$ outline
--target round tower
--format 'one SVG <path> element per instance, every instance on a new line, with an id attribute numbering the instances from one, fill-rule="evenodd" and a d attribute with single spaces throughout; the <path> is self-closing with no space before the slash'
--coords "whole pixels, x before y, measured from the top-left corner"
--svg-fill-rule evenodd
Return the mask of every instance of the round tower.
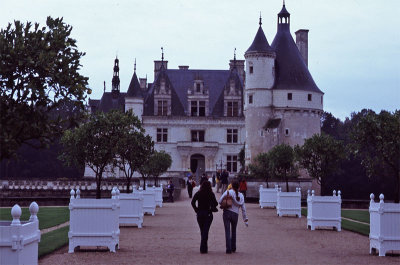
<path id="1" fill-rule="evenodd" d="M 271 48 L 263 31 L 261 18 L 260 16 L 259 28 L 255 37 L 251 45 L 245 53 L 246 72 L 245 97 L 244 111 L 245 117 L 246 139 L 246 165 L 250 163 L 253 158 L 259 153 L 269 148 L 270 143 L 265 137 L 263 128 L 266 124 L 271 116 L 272 110 L 272 91 L 275 81 L 275 51 Z"/>

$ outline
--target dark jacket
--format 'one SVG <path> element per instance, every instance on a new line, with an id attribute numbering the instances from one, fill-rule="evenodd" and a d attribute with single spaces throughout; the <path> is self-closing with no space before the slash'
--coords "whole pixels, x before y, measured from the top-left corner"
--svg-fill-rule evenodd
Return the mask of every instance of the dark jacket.
<path id="1" fill-rule="evenodd" d="M 228 184 L 229 173 L 226 171 L 224 171 L 221 175 L 221 184 Z"/>
<path id="2" fill-rule="evenodd" d="M 218 202 L 217 201 L 214 193 L 212 191 L 211 193 L 202 191 L 201 190 L 197 192 L 196 193 L 193 197 L 191 204 L 196 213 L 200 210 L 206 210 L 204 211 L 214 212 L 218 211 L 216 207 L 218 206 Z M 196 201 L 198 201 L 198 205 L 196 207 Z"/>

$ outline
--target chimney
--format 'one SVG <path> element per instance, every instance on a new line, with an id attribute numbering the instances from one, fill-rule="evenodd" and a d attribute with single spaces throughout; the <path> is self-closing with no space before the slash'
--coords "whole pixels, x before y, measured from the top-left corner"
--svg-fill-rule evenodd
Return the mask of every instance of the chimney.
<path id="1" fill-rule="evenodd" d="M 189 68 L 189 66 L 181 65 L 183 66 L 179 66 L 179 69 L 182 70 L 188 70 Z"/>
<path id="2" fill-rule="evenodd" d="M 296 36 L 296 44 L 302 56 L 307 67 L 308 67 L 308 34 L 309 30 L 305 29 L 301 29 L 295 32 Z"/>
<path id="3" fill-rule="evenodd" d="M 140 87 L 143 91 L 144 90 L 146 89 L 147 79 L 148 78 L 139 78 Z"/>
<path id="4" fill-rule="evenodd" d="M 154 81 L 160 69 L 162 64 L 163 64 L 165 69 L 168 69 L 167 64 L 168 66 L 168 61 L 155 60 L 154 63 Z"/>

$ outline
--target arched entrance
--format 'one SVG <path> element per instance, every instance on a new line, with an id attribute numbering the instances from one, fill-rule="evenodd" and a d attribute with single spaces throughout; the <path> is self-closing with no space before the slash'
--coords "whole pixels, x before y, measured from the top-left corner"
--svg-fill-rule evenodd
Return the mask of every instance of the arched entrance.
<path id="1" fill-rule="evenodd" d="M 199 183 L 200 179 L 202 175 L 205 171 L 205 159 L 204 155 L 198 154 L 193 154 L 190 158 L 190 168 L 193 173 L 194 174 L 196 183 Z"/>

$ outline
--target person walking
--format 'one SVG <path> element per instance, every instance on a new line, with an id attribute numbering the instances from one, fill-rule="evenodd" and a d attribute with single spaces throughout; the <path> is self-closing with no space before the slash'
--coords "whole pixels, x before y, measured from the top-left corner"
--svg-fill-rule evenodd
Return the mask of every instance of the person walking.
<path id="1" fill-rule="evenodd" d="M 219 193 L 220 192 L 221 184 L 221 180 L 220 182 L 221 178 L 221 172 L 219 169 L 216 174 L 216 179 L 217 191 L 215 192 Z"/>
<path id="2" fill-rule="evenodd" d="M 245 201 L 246 199 L 247 187 L 247 183 L 245 177 L 243 177 L 240 179 L 239 186 L 239 192 L 243 194 Z"/>
<path id="3" fill-rule="evenodd" d="M 226 247 L 226 253 L 229 254 L 236 252 L 236 230 L 238 221 L 239 209 L 242 208 L 242 217 L 247 227 L 248 218 L 247 217 L 243 194 L 238 192 L 239 184 L 236 180 L 232 182 L 232 189 L 225 191 L 219 200 L 220 204 L 227 195 L 232 196 L 232 206 L 223 210 L 223 219 L 225 231 Z"/>
<path id="4" fill-rule="evenodd" d="M 187 181 L 187 184 L 186 182 L 188 192 L 189 198 L 192 198 L 193 186 L 194 186 L 193 184 L 193 180 L 191 176 L 190 176 Z"/>
<path id="5" fill-rule="evenodd" d="M 173 180 L 170 180 L 168 185 L 167 187 L 167 191 L 169 195 L 169 202 L 174 202 L 173 195 L 174 189 L 174 185 L 172 181 Z"/>
<path id="6" fill-rule="evenodd" d="M 197 220 L 200 230 L 201 234 L 200 253 L 204 254 L 208 252 L 208 235 L 211 224 L 213 220 L 213 216 L 212 212 L 216 212 L 218 211 L 217 207 L 218 203 L 212 190 L 211 185 L 209 181 L 204 181 L 201 185 L 200 190 L 194 194 L 191 204 L 197 216 Z M 197 201 L 197 206 L 195 205 Z"/>
<path id="7" fill-rule="evenodd" d="M 226 190 L 228 185 L 228 183 L 229 174 L 226 169 L 224 169 L 221 175 L 221 191 L 223 194 Z"/>

